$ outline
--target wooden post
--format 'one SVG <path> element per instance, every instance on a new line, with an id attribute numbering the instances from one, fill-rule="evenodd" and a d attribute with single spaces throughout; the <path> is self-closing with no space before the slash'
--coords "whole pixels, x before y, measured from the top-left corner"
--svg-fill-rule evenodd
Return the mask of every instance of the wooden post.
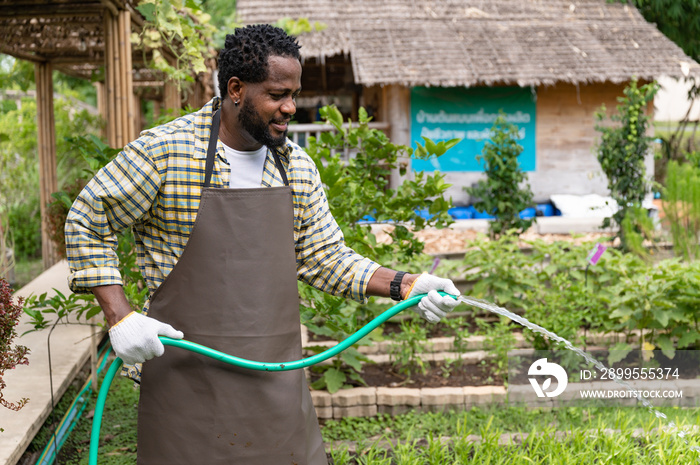
<path id="1" fill-rule="evenodd" d="M 382 107 L 383 115 L 382 120 L 390 123 L 389 137 L 392 143 L 410 146 L 412 142 L 410 136 L 410 89 L 406 87 L 398 85 L 388 85 L 383 88 L 383 102 Z M 396 189 L 403 181 L 398 169 L 394 169 L 391 174 L 390 187 Z M 410 159 L 401 159 L 398 163 L 410 163 Z M 410 169 L 408 173 L 410 177 Z"/>
<path id="2" fill-rule="evenodd" d="M 105 25 L 105 39 L 106 111 L 108 140 L 111 147 L 120 148 L 124 146 L 135 138 L 136 132 L 134 122 L 136 118 L 133 94 L 133 85 L 130 34 L 131 22 L 129 11 L 119 11 L 116 17 L 106 10 L 104 19 Z"/>
<path id="3" fill-rule="evenodd" d="M 104 126 L 102 126 L 100 134 L 103 139 L 109 141 L 107 123 L 108 125 L 107 110 L 107 96 L 106 87 L 103 82 L 96 82 L 92 85 L 96 88 L 97 105 L 98 111 L 100 115 L 104 121 Z"/>
<path id="4" fill-rule="evenodd" d="M 113 147 L 117 147 L 117 134 L 115 117 L 116 113 L 115 104 L 115 92 L 113 38 L 112 24 L 113 18 L 110 12 L 105 9 L 104 20 L 104 24 L 105 62 L 105 114 L 108 144 Z"/>
<path id="5" fill-rule="evenodd" d="M 166 111 L 175 112 L 179 111 L 181 107 L 181 101 L 180 92 L 176 83 L 170 79 L 166 79 L 164 86 L 164 107 Z M 174 114 L 177 116 L 177 113 Z"/>
<path id="6" fill-rule="evenodd" d="M 49 236 L 49 231 L 47 215 L 47 205 L 52 199 L 51 195 L 58 190 L 56 168 L 56 145 L 53 94 L 52 65 L 48 63 L 36 63 L 35 68 L 37 110 L 38 147 L 40 191 L 41 231 L 43 268 L 47 269 L 58 261 L 56 250 Z"/>

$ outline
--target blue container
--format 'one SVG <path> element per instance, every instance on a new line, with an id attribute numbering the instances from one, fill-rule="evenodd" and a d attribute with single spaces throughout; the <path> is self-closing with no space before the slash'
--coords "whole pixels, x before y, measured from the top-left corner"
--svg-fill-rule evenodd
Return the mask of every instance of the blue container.
<path id="1" fill-rule="evenodd" d="M 537 212 L 536 208 L 532 207 L 528 207 L 519 213 L 519 217 L 522 219 L 530 219 L 535 217 Z"/>
<path id="2" fill-rule="evenodd" d="M 475 211 L 472 207 L 453 207 L 448 210 L 448 214 L 449 214 L 455 219 L 472 219 Z"/>
<path id="3" fill-rule="evenodd" d="M 474 218 L 477 219 L 495 219 L 495 216 L 491 215 L 487 213 L 478 211 L 479 210 L 474 209 Z"/>
<path id="4" fill-rule="evenodd" d="M 422 218 L 427 219 L 425 220 L 429 220 L 435 215 L 430 214 L 428 209 L 419 209 L 415 210 L 415 213 Z"/>
<path id="5" fill-rule="evenodd" d="M 360 219 L 357 223 L 359 224 L 374 223 L 376 222 L 376 219 L 373 217 L 369 215 L 366 215 Z"/>
<path id="6" fill-rule="evenodd" d="M 539 204 L 536 206 L 537 212 L 537 216 L 554 216 L 554 206 L 550 203 L 542 203 L 544 204 Z"/>

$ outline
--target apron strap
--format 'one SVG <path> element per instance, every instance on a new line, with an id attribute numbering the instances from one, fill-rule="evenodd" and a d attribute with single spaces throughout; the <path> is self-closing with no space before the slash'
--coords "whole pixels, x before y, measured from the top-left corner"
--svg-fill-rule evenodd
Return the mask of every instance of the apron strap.
<path id="1" fill-rule="evenodd" d="M 205 177 L 204 188 L 210 187 L 211 176 L 212 176 L 217 143 L 220 124 L 220 109 L 217 109 L 212 116 L 212 122 L 210 136 L 208 145 L 206 162 L 205 167 Z M 288 179 L 286 173 L 276 150 L 272 149 L 273 157 L 277 168 L 281 176 L 285 186 L 289 186 Z"/>
<path id="2" fill-rule="evenodd" d="M 282 164 L 278 153 L 276 149 L 272 149 L 274 160 L 277 168 L 282 178 L 283 182 L 285 186 L 289 186 L 288 178 L 287 177 L 286 173 Z"/>

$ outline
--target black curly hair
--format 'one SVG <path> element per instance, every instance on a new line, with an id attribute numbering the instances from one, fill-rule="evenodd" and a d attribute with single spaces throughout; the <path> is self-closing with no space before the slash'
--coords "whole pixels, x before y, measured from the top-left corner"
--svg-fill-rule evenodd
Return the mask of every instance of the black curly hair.
<path id="1" fill-rule="evenodd" d="M 257 83 L 265 81 L 268 76 L 268 59 L 270 55 L 291 57 L 300 60 L 300 47 L 295 38 L 288 35 L 283 29 L 266 24 L 257 24 L 235 29 L 235 33 L 226 35 L 225 46 L 218 58 L 218 73 L 219 89 L 222 97 L 227 96 L 227 85 L 231 77 L 236 76 L 244 82 Z"/>

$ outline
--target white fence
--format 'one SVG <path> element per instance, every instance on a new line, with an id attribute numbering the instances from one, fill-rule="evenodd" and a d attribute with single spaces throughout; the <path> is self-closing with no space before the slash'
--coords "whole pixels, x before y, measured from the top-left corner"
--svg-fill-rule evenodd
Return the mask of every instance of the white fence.
<path id="1" fill-rule="evenodd" d="M 312 136 L 319 140 L 321 133 L 326 132 L 335 131 L 335 127 L 328 124 L 311 124 L 290 124 L 288 127 L 288 137 L 295 143 L 302 147 L 306 147 L 309 137 Z M 387 133 L 391 125 L 387 122 L 371 122 L 367 124 L 369 128 L 381 130 Z M 352 154 L 347 148 L 342 158 L 346 160 L 350 158 Z M 348 128 L 350 123 L 344 123 L 342 128 Z M 359 124 L 357 123 L 351 123 L 356 126 Z"/>

